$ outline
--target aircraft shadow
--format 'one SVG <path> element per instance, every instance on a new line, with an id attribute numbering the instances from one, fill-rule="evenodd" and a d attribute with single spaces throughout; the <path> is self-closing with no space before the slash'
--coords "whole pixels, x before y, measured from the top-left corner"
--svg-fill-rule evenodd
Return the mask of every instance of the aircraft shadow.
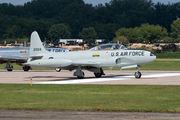
<path id="1" fill-rule="evenodd" d="M 93 76 L 91 77 L 86 77 L 82 79 L 78 79 L 76 76 L 72 77 L 62 77 L 48 76 L 33 76 L 32 79 L 35 78 L 36 78 L 38 79 L 32 80 L 35 81 L 64 81 L 79 80 L 83 80 L 81 81 L 88 79 L 101 79 L 99 78 L 97 78 Z M 127 75 L 109 75 L 107 76 L 102 76 L 101 78 L 109 78 L 118 77 L 129 76 Z M 52 78 L 53 80 L 38 80 L 39 77 L 41 79 L 43 78 L 46 79 L 48 78 Z"/>

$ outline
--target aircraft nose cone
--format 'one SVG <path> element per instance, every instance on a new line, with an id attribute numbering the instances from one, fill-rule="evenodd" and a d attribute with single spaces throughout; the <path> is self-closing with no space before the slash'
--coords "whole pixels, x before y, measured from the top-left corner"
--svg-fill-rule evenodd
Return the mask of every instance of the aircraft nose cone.
<path id="1" fill-rule="evenodd" d="M 150 62 L 152 62 L 156 60 L 156 56 L 154 54 L 150 53 L 150 58 L 149 56 L 150 60 L 149 58 Z"/>

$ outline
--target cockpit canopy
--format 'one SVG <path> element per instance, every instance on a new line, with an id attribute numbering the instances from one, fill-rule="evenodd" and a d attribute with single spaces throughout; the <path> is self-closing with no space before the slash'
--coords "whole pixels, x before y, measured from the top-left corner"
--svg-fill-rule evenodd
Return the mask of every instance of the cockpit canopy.
<path id="1" fill-rule="evenodd" d="M 91 51 L 104 50 L 109 50 L 122 49 L 128 49 L 128 48 L 121 44 L 113 43 L 107 43 L 109 44 L 104 44 L 96 46 L 90 49 Z"/>

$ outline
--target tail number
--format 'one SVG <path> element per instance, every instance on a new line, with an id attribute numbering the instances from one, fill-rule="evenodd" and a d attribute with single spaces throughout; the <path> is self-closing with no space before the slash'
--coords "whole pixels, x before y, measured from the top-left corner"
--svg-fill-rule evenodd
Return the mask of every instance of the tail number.
<path id="1" fill-rule="evenodd" d="M 41 48 L 34 48 L 33 51 L 41 51 Z"/>

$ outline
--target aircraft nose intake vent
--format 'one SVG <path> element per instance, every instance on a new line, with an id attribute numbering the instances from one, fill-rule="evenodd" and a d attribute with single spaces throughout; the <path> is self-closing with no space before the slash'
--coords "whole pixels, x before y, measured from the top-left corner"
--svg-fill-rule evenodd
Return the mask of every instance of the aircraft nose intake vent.
<path id="1" fill-rule="evenodd" d="M 116 60 L 116 64 L 120 64 L 121 63 L 121 59 L 119 58 L 117 59 Z"/>

